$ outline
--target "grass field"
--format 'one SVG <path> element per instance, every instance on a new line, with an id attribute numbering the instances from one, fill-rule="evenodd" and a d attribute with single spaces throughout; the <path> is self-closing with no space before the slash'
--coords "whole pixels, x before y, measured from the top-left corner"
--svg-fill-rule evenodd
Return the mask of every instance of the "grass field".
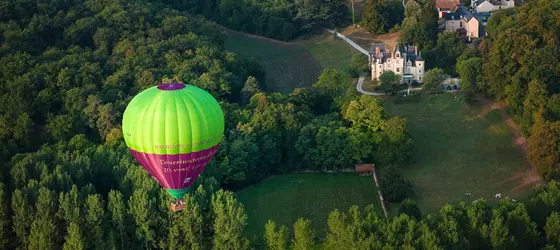
<path id="1" fill-rule="evenodd" d="M 351 57 L 359 52 L 353 48 L 343 40 L 338 38 L 334 38 L 334 35 L 326 32 L 318 35 L 306 40 L 298 40 L 311 54 L 320 64 L 323 69 L 330 68 L 338 69 L 343 72 L 348 72 Z"/>
<path id="2" fill-rule="evenodd" d="M 318 173 L 309 174 L 292 174 L 276 176 L 263 182 L 238 193 L 239 200 L 245 207 L 248 217 L 247 235 L 261 241 L 265 223 L 270 219 L 275 220 L 277 224 L 283 224 L 293 231 L 293 223 L 301 217 L 311 220 L 313 226 L 317 231 L 317 236 L 322 237 L 326 234 L 328 213 L 337 208 L 341 211 L 347 212 L 349 207 L 355 204 L 359 206 L 362 212 L 365 205 L 374 204 L 378 210 L 378 215 L 383 216 L 374 182 L 371 176 L 359 176 L 353 173 L 340 173 L 336 174 Z"/>
<path id="3" fill-rule="evenodd" d="M 229 31 L 225 45 L 227 50 L 247 56 L 253 56 L 261 63 L 267 75 L 266 78 L 267 92 L 274 92 L 289 93 L 294 89 L 298 87 L 307 87 L 316 82 L 318 77 L 321 73 L 322 69 L 318 61 L 309 53 L 305 47 L 297 44 L 288 44 L 274 41 L 267 39 L 261 39 L 247 36 L 241 33 Z"/>
<path id="4" fill-rule="evenodd" d="M 228 36 L 225 45 L 227 50 L 247 56 L 252 56 L 256 58 L 264 68 L 267 74 L 266 78 L 267 92 L 273 92 L 290 93 L 294 89 L 300 87 L 308 87 L 316 82 L 323 69 L 330 68 L 334 68 L 347 73 L 352 55 L 359 53 L 349 45 L 340 39 L 334 39 L 332 34 L 325 32 L 316 35 L 309 39 L 299 39 L 293 42 L 288 43 L 246 34 L 234 31 L 227 30 Z"/>
<path id="5" fill-rule="evenodd" d="M 530 179 L 531 169 L 526 165 L 526 161 L 520 150 L 512 143 L 513 135 L 502 114 L 503 110 L 497 109 L 491 109 L 486 106 L 480 105 L 472 107 L 455 100 L 452 94 L 438 94 L 424 97 L 420 103 L 394 104 L 389 101 L 384 102 L 385 107 L 389 114 L 406 117 L 408 121 L 409 131 L 412 135 L 416 145 L 415 149 L 414 162 L 404 167 L 405 178 L 411 180 L 415 186 L 416 198 L 419 202 L 423 212 L 435 212 L 443 205 L 447 203 L 453 204 L 462 201 L 469 202 L 479 198 L 484 198 L 492 202 L 498 200 L 493 196 L 497 193 L 502 193 L 502 197 L 522 197 L 531 192 L 531 188 L 536 183 Z M 466 192 L 471 192 L 473 196 L 466 196 Z M 391 211 L 397 207 L 393 205 Z"/>

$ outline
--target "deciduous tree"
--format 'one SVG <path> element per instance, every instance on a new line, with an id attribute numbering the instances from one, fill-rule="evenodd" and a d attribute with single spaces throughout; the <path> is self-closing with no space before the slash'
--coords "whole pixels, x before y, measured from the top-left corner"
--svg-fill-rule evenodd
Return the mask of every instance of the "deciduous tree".
<path id="1" fill-rule="evenodd" d="M 213 249 L 220 250 L 230 249 L 237 250 L 249 249 L 249 241 L 242 234 L 247 222 L 247 217 L 243 205 L 236 200 L 233 193 L 229 191 L 220 190 L 212 196 L 212 211 L 214 219 L 214 226 Z"/>
<path id="2" fill-rule="evenodd" d="M 312 229 L 310 221 L 302 218 L 299 218 L 294 224 L 294 235 L 291 246 L 293 250 L 301 250 L 314 249 L 315 245 L 315 231 Z"/>
<path id="3" fill-rule="evenodd" d="M 436 68 L 434 68 L 428 71 L 427 71 L 423 79 L 424 84 L 423 85 L 423 90 L 424 90 L 430 93 L 434 93 L 439 92 L 441 91 L 441 87 L 443 83 L 447 78 L 448 77 L 442 69 Z"/>
<path id="4" fill-rule="evenodd" d="M 279 226 L 278 230 L 276 230 L 276 223 L 272 220 L 268 220 L 265 226 L 265 230 L 264 237 L 267 244 L 268 249 L 273 250 L 287 250 L 288 231 L 287 227 L 283 225 Z"/>

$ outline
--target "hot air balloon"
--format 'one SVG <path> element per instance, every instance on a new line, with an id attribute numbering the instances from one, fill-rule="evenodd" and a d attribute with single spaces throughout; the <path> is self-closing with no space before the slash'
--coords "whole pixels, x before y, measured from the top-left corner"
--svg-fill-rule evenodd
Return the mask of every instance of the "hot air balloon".
<path id="1" fill-rule="evenodd" d="M 214 156 L 223 138 L 225 122 L 223 112 L 219 104 L 214 97 L 204 90 L 195 86 L 179 83 L 169 83 L 154 86 L 143 91 L 134 97 L 127 106 L 123 115 L 122 126 L 125 142 L 130 152 L 136 160 L 175 200 L 170 208 L 175 211 L 183 209 L 184 205 L 182 199 L 188 188 L 198 177 Z"/>

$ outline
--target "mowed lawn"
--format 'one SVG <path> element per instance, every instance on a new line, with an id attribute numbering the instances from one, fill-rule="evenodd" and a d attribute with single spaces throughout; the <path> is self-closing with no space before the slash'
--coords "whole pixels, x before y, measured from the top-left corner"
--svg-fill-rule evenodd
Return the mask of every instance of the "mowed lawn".
<path id="1" fill-rule="evenodd" d="M 374 204 L 379 216 L 383 216 L 375 184 L 371 176 L 359 176 L 353 173 L 338 173 L 334 174 L 324 173 L 310 173 L 306 174 L 293 174 L 281 175 L 271 178 L 238 193 L 239 200 L 245 207 L 248 218 L 247 235 L 259 241 L 263 239 L 264 226 L 269 219 L 275 220 L 277 224 L 286 225 L 292 232 L 294 222 L 301 217 L 311 220 L 313 227 L 316 231 L 317 236 L 322 237 L 326 234 L 328 214 L 335 209 L 346 212 L 354 204 L 359 206 L 361 211 L 369 204 Z"/>
<path id="2" fill-rule="evenodd" d="M 495 193 L 501 193 L 503 197 L 510 197 L 521 198 L 531 192 L 532 185 L 527 180 L 528 167 L 524 157 L 512 142 L 512 134 L 505 122 L 499 109 L 489 110 L 479 105 L 472 107 L 455 100 L 452 94 L 426 95 L 420 103 L 394 104 L 390 101 L 385 101 L 384 105 L 389 114 L 406 117 L 408 121 L 409 131 L 412 135 L 416 146 L 415 149 L 414 162 L 404 167 L 405 178 L 411 180 L 415 186 L 415 191 L 423 212 L 436 212 L 447 203 L 455 204 L 461 201 L 470 202 L 479 198 L 484 198 L 492 202 L 496 202 Z M 467 192 L 471 192 L 473 196 L 466 196 Z M 392 205 L 393 212 L 396 205 Z"/>
<path id="3" fill-rule="evenodd" d="M 303 45 L 320 64 L 323 69 L 330 68 L 336 69 L 342 72 L 349 72 L 349 67 L 352 56 L 359 53 L 359 52 L 346 42 L 339 38 L 334 38 L 333 34 L 326 32 L 322 32 L 324 33 L 318 34 L 311 38 L 306 40 L 300 40 Z"/>
<path id="4" fill-rule="evenodd" d="M 224 45 L 228 51 L 234 52 L 242 55 L 255 57 L 264 69 L 266 73 L 266 80 L 267 92 L 272 92 L 291 93 L 295 88 L 302 87 L 308 87 L 315 83 L 322 71 L 321 65 L 309 52 L 304 46 L 297 44 L 288 44 L 267 39 L 256 38 L 237 32 L 228 31 L 228 37 Z"/>

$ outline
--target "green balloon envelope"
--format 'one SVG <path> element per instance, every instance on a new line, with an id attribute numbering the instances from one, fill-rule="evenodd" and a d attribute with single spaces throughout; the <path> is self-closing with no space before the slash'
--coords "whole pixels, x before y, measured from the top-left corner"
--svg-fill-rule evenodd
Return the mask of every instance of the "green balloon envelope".
<path id="1" fill-rule="evenodd" d="M 158 85 L 145 90 L 133 98 L 123 113 L 122 128 L 126 145 L 133 156 L 160 184 L 173 198 L 182 198 L 188 188 L 197 178 L 214 156 L 222 140 L 224 132 L 224 116 L 220 105 L 209 93 L 198 87 L 176 83 Z"/>

